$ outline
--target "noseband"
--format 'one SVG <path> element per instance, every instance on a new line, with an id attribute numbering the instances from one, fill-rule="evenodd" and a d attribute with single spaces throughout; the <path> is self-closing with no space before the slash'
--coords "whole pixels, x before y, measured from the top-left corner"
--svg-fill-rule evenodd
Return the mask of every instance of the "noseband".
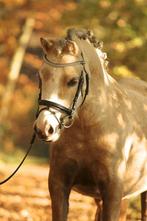
<path id="1" fill-rule="evenodd" d="M 44 62 L 49 65 L 53 67 L 60 68 L 71 66 L 80 65 L 84 66 L 80 76 L 77 89 L 74 97 L 72 103 L 71 108 L 68 108 L 60 104 L 56 103 L 52 101 L 41 99 L 41 92 L 42 88 L 41 79 L 40 82 L 40 92 L 38 102 L 38 104 L 44 106 L 44 107 L 37 112 L 37 116 L 44 110 L 50 110 L 50 108 L 54 109 L 66 115 L 59 120 L 57 119 L 61 128 L 67 128 L 71 126 L 73 119 L 74 114 L 76 109 L 76 105 L 81 92 L 81 95 L 83 95 L 83 94 L 82 90 L 84 82 L 85 81 L 86 86 L 82 102 L 81 105 L 83 104 L 88 93 L 89 89 L 89 76 L 85 68 L 85 62 L 82 54 L 82 60 L 77 61 L 69 63 L 55 63 L 51 61 L 47 58 L 47 55 L 44 55 Z M 65 122 L 66 117 L 69 120 L 68 125 Z"/>

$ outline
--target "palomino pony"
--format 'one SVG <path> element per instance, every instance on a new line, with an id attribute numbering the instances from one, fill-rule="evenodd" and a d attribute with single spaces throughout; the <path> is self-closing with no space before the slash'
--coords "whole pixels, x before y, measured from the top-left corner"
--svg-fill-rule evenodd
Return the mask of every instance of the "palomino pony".
<path id="1" fill-rule="evenodd" d="M 83 31 L 69 30 L 66 38 L 57 40 L 52 40 L 41 38 L 41 42 L 44 52 L 44 61 L 39 71 L 40 83 L 39 109 L 34 128 L 40 139 L 54 143 L 51 148 L 50 162 L 49 188 L 52 204 L 52 221 L 66 221 L 68 212 L 68 202 L 71 189 L 93 197 L 97 201 L 98 209 L 96 215 L 96 221 L 118 221 L 122 202 L 147 190 L 147 84 L 139 80 L 130 80 L 124 79 L 118 82 L 107 73 L 105 66 L 105 54 L 101 51 L 99 43 L 95 39 L 90 32 Z M 142 220 L 147 220 L 144 213 Z M 102 212 L 100 208 L 100 200 L 102 203 Z M 124 217 L 119 220 L 126 220 Z"/>

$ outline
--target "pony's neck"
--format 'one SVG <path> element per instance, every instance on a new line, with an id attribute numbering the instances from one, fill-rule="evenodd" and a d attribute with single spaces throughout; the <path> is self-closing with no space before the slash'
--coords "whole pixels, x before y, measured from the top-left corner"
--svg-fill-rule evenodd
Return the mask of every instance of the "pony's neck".
<path id="1" fill-rule="evenodd" d="M 108 74 L 105 68 L 104 63 L 104 59 L 102 58 L 103 54 L 99 49 L 95 49 L 90 43 L 84 40 L 83 39 L 81 46 L 82 51 L 84 55 L 84 58 L 86 63 L 85 68 L 88 73 L 89 73 L 90 81 L 90 87 L 89 94 L 86 99 L 86 101 L 82 109 L 81 110 L 81 114 L 83 119 L 86 119 L 85 123 L 90 126 L 90 125 L 97 124 L 97 122 L 101 121 L 106 117 L 106 113 L 109 113 L 108 106 L 109 103 L 113 103 L 114 97 L 119 97 L 123 92 L 116 81 Z M 119 99 L 115 99 L 117 103 Z"/>
<path id="2" fill-rule="evenodd" d="M 97 81 L 98 85 L 102 85 L 104 86 L 109 84 L 109 76 L 106 71 L 104 63 L 104 53 L 100 49 L 96 48 L 87 40 L 78 40 L 78 44 L 81 50 L 84 57 L 84 59 L 86 63 L 85 68 L 86 66 L 87 71 L 91 76 L 95 83 L 95 79 Z"/>
<path id="3" fill-rule="evenodd" d="M 113 81 L 111 77 L 108 74 L 105 68 L 104 60 L 103 55 L 104 57 L 104 53 L 99 49 L 94 48 L 92 44 L 86 40 L 81 40 L 80 43 L 80 47 L 84 57 L 85 63 L 86 61 L 85 68 L 87 72 L 88 72 L 90 80 L 90 95 L 94 98 L 98 99 L 101 97 L 105 102 L 105 95 L 107 95 L 107 89 L 108 91 L 111 87 L 112 81 Z"/>

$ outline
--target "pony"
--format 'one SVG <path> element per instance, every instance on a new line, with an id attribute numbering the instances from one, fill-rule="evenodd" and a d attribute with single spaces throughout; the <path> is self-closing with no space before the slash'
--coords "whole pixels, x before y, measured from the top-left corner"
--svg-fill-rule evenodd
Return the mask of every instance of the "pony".
<path id="1" fill-rule="evenodd" d="M 147 84 L 141 80 L 131 79 L 126 79 L 116 80 L 108 74 L 106 66 L 106 53 L 103 52 L 101 43 L 97 40 L 91 31 L 83 30 L 69 29 L 66 37 L 58 39 L 41 38 L 41 43 L 44 54 L 44 61 L 39 71 L 40 84 L 39 107 L 36 120 L 34 124 L 34 129 L 39 138 L 52 144 L 50 148 L 50 163 L 49 188 L 52 206 L 52 221 L 66 221 L 67 219 L 69 204 L 69 196 L 72 189 L 83 194 L 93 197 L 97 204 L 96 221 L 119 221 L 126 220 L 125 215 L 126 207 L 122 206 L 130 198 L 142 193 L 144 193 L 142 199 L 146 200 L 147 179 Z M 145 211 L 145 207 L 143 207 L 142 220 L 146 221 Z"/>

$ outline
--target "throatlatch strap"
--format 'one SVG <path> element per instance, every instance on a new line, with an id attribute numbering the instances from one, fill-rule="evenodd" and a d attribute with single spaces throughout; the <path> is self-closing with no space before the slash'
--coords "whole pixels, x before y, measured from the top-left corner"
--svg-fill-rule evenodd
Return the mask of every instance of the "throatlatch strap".
<path id="1" fill-rule="evenodd" d="M 75 96 L 73 100 L 72 110 L 75 110 L 75 108 L 78 98 L 80 94 L 80 91 L 82 91 L 82 87 L 84 82 L 84 74 L 82 70 L 80 77 L 77 89 Z"/>

